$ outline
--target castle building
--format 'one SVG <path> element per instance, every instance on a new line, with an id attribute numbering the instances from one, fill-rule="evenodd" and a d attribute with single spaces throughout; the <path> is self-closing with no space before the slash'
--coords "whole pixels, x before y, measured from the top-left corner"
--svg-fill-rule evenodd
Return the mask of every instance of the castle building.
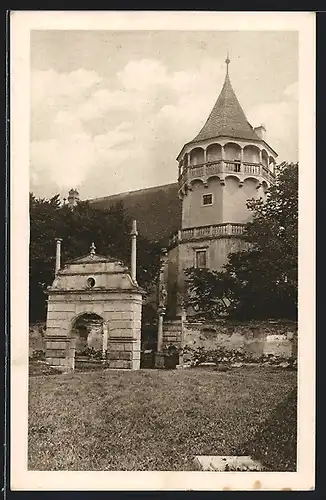
<path id="1" fill-rule="evenodd" d="M 166 314 L 169 319 L 178 318 L 182 315 L 185 289 L 185 269 L 195 267 L 219 270 L 227 261 L 228 253 L 245 248 L 242 236 L 244 225 L 251 218 L 251 213 L 246 206 L 247 200 L 253 198 L 265 198 L 268 188 L 274 179 L 277 154 L 265 140 L 265 129 L 263 125 L 253 128 L 248 121 L 232 87 L 229 72 L 230 58 L 226 58 L 226 74 L 222 89 L 205 124 L 196 137 L 184 145 L 177 157 L 178 167 L 178 183 L 92 200 L 93 206 L 106 208 L 121 199 L 132 217 L 138 220 L 140 233 L 168 247 L 162 273 L 167 293 Z M 162 212 L 166 212 L 166 216 L 162 225 Z M 170 239 L 167 235 L 174 231 Z"/>
<path id="2" fill-rule="evenodd" d="M 167 285 L 168 297 L 167 311 L 170 317 L 178 317 L 181 311 L 184 291 L 184 270 L 193 267 L 207 268 L 218 270 L 227 262 L 227 257 L 230 252 L 239 251 L 244 245 L 241 237 L 244 225 L 252 216 L 246 205 L 248 198 L 266 198 L 267 189 L 273 181 L 277 154 L 264 140 L 265 126 L 253 128 L 249 123 L 231 85 L 229 73 L 230 59 L 226 58 L 226 76 L 221 92 L 205 124 L 196 137 L 184 145 L 177 158 L 178 164 L 178 191 L 182 204 L 182 218 L 181 227 L 170 239 L 165 269 L 165 281 Z"/>

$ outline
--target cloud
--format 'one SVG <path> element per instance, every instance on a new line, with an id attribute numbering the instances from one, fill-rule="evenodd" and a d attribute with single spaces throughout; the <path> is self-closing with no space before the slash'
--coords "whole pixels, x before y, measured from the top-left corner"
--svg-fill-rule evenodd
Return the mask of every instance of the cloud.
<path id="1" fill-rule="evenodd" d="M 89 71 L 81 68 L 70 73 L 59 73 L 53 70 L 37 71 L 32 71 L 31 80 L 31 87 L 32 91 L 31 95 L 32 99 L 32 105 L 36 105 L 46 100 L 53 103 L 58 99 L 63 98 L 68 99 L 73 102 L 77 102 L 87 93 L 89 89 L 101 83 L 102 79 L 94 70 Z"/>
<path id="2" fill-rule="evenodd" d="M 129 61 L 121 72 L 117 74 L 119 80 L 123 88 L 128 89 L 136 90 L 141 92 L 145 92 L 156 86 L 161 87 L 169 83 L 169 78 L 166 67 L 158 60 L 150 59 L 142 59 L 135 61 Z"/>
<path id="3" fill-rule="evenodd" d="M 297 143 L 298 133 L 298 102 L 297 98 L 298 92 L 298 83 L 296 82 L 286 87 L 281 100 L 264 104 L 254 107 L 248 111 L 248 119 L 253 126 L 264 124 L 266 128 L 266 141 L 272 148 L 278 152 L 278 161 L 298 161 L 298 147 Z"/>
<path id="4" fill-rule="evenodd" d="M 31 114 L 32 122 L 32 139 L 30 151 L 31 175 L 31 189 L 40 196 L 49 196 L 57 192 L 66 192 L 71 187 L 79 187 L 82 197 L 104 196 L 113 193 L 176 181 L 177 165 L 175 159 L 182 146 L 196 135 L 204 123 L 216 99 L 224 80 L 225 70 L 223 63 L 217 65 L 215 60 L 204 58 L 195 70 L 171 72 L 161 61 L 154 59 L 142 59 L 130 61 L 111 79 L 102 78 L 98 72 L 79 69 L 70 73 L 59 73 L 53 70 L 34 72 L 32 76 Z M 272 147 L 286 150 L 284 144 L 295 132 L 296 117 L 295 84 L 285 89 L 282 101 L 261 105 L 250 110 L 251 120 L 257 125 L 261 120 L 266 124 Z"/>

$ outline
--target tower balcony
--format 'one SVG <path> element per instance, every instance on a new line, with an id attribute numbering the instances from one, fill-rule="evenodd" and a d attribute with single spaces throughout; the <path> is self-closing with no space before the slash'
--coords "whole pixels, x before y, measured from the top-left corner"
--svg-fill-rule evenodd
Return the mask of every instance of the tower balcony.
<path id="1" fill-rule="evenodd" d="M 224 223 L 180 229 L 170 237 L 169 244 L 169 248 L 172 248 L 176 246 L 180 243 L 186 243 L 184 242 L 212 239 L 232 237 L 242 237 L 244 233 L 245 223 L 238 223 L 230 222 L 228 223 Z"/>
<path id="2" fill-rule="evenodd" d="M 270 184 L 274 182 L 275 174 L 267 167 L 264 164 L 252 162 L 223 160 L 217 160 L 188 166 L 183 168 L 183 170 L 178 180 L 179 184 L 179 190 L 181 193 L 185 191 L 193 181 L 200 180 L 205 184 L 210 177 L 219 177 L 222 184 L 226 176 L 231 174 L 237 176 L 241 184 L 247 177 L 255 177 L 262 181 L 265 180 Z"/>

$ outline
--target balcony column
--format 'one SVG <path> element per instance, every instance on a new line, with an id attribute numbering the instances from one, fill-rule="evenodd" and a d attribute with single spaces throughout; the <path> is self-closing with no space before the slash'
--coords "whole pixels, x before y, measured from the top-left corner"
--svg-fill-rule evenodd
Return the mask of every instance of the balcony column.
<path id="1" fill-rule="evenodd" d="M 241 147 L 240 152 L 240 172 L 244 172 L 243 160 L 244 156 L 244 152 L 243 147 Z"/>
<path id="2" fill-rule="evenodd" d="M 203 179 L 204 187 L 206 188 L 208 187 L 207 178 L 207 150 L 205 147 L 204 152 L 204 158 L 203 175 Z"/>
<path id="3" fill-rule="evenodd" d="M 224 145 L 221 145 L 221 170 L 223 173 L 225 166 L 224 168 L 224 164 L 225 154 Z"/>
<path id="4" fill-rule="evenodd" d="M 259 150 L 259 163 L 262 164 L 262 150 Z"/>
<path id="5" fill-rule="evenodd" d="M 275 171 L 275 166 L 274 161 L 270 161 L 269 164 L 269 169 L 274 175 Z"/>

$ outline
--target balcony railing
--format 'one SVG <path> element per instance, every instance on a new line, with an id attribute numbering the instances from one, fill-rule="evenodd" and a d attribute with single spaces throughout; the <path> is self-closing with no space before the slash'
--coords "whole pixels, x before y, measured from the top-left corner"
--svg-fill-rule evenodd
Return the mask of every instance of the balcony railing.
<path id="1" fill-rule="evenodd" d="M 223 223 L 219 224 L 203 226 L 189 228 L 185 228 L 178 231 L 172 235 L 169 241 L 169 247 L 176 246 L 178 243 L 196 240 L 213 238 L 235 236 L 239 236 L 243 235 L 244 231 L 245 224 L 241 223 Z"/>
<path id="2" fill-rule="evenodd" d="M 189 181 L 196 179 L 206 179 L 213 175 L 221 174 L 234 173 L 248 175 L 260 176 L 267 180 L 268 182 L 273 183 L 275 176 L 268 167 L 260 163 L 223 160 L 219 160 L 186 167 L 179 178 L 180 188 Z"/>

